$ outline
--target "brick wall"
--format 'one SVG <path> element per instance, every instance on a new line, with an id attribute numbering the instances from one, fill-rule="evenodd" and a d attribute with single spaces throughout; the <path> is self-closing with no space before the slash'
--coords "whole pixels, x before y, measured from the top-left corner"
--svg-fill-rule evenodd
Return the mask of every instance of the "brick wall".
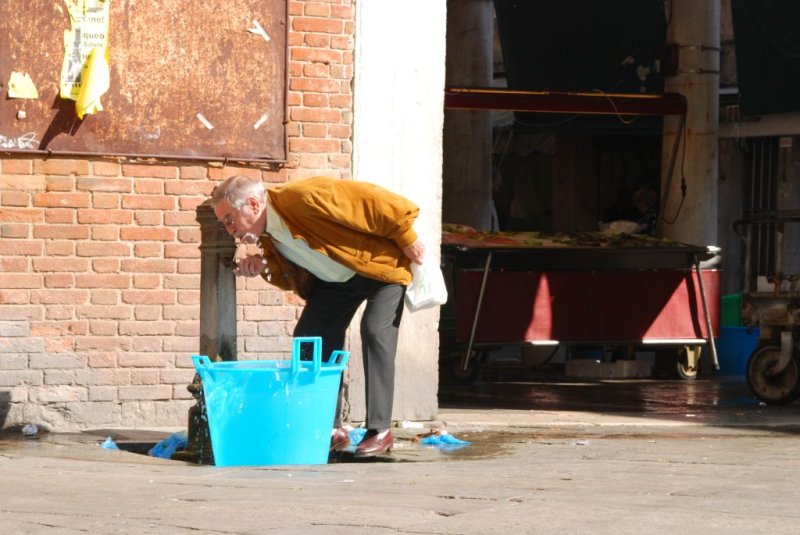
<path id="1" fill-rule="evenodd" d="M 217 182 L 233 174 L 246 174 L 273 184 L 315 174 L 351 178 L 354 7 L 351 0 L 294 1 L 289 1 L 288 163 L 280 170 L 183 162 L 142 163 L 111 158 L 69 159 L 0 154 L 0 428 L 32 423 L 58 431 L 114 426 L 186 426 L 187 409 L 194 403 L 185 387 L 195 375 L 189 357 L 199 349 L 199 227 L 195 219 L 195 207 L 207 197 Z M 289 352 L 290 335 L 301 304 L 293 295 L 276 291 L 259 279 L 237 280 L 239 351 L 243 357 L 271 357 Z"/>

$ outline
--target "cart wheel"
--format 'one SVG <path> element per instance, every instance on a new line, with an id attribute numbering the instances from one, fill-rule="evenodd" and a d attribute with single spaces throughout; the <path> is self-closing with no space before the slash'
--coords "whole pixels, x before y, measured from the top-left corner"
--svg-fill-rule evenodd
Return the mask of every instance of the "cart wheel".
<path id="1" fill-rule="evenodd" d="M 763 402 L 773 405 L 782 405 L 790 403 L 800 395 L 800 368 L 796 354 L 790 361 L 785 369 L 779 375 L 771 371 L 778 362 L 781 355 L 780 347 L 773 346 L 762 346 L 754 351 L 749 358 L 747 368 L 747 377 L 748 385 L 753 394 Z"/>
<path id="2" fill-rule="evenodd" d="M 480 372 L 480 362 L 483 357 L 483 353 L 473 350 L 466 369 L 464 369 L 464 358 L 466 354 L 465 352 L 453 360 L 452 368 L 451 368 L 454 378 L 458 381 L 465 384 L 472 383 L 477 380 Z"/>
<path id="3" fill-rule="evenodd" d="M 676 370 L 679 378 L 685 380 L 694 380 L 698 377 L 700 353 L 702 348 L 699 346 L 685 346 L 679 350 L 677 361 Z"/>

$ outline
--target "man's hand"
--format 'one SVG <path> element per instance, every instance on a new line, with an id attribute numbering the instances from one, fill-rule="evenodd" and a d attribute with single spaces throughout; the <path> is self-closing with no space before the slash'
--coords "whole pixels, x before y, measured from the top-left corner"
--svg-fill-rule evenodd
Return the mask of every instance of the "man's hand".
<path id="1" fill-rule="evenodd" d="M 239 260 L 234 268 L 234 272 L 236 275 L 248 277 L 253 277 L 258 275 L 266 268 L 267 264 L 266 260 L 259 254 L 250 255 Z"/>
<path id="2" fill-rule="evenodd" d="M 420 241 L 418 240 L 411 245 L 402 249 L 403 253 L 416 264 L 422 264 L 423 259 L 425 251 L 425 245 Z"/>

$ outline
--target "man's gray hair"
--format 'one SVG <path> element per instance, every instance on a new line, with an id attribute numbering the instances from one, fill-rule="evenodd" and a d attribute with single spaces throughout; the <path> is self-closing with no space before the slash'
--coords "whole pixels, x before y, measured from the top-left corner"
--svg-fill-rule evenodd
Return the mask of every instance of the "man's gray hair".
<path id="1" fill-rule="evenodd" d="M 263 203 L 266 199 L 266 192 L 264 184 L 260 181 L 256 180 L 240 175 L 236 175 L 230 177 L 216 187 L 212 193 L 211 203 L 215 207 L 220 201 L 224 200 L 235 209 L 241 209 L 244 205 L 248 197 L 254 197 Z"/>

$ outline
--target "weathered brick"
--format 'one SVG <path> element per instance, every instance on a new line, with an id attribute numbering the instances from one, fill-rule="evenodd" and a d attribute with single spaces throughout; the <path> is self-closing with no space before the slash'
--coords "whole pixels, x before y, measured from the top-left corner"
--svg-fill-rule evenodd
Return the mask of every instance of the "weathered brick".
<path id="1" fill-rule="evenodd" d="M 115 241 L 119 240 L 119 227 L 112 225 L 93 225 L 91 228 L 91 236 L 93 240 L 100 241 Z"/>
<path id="2" fill-rule="evenodd" d="M 123 178 L 115 179 L 106 177 L 102 178 L 84 177 L 77 180 L 76 189 L 81 190 L 92 191 L 115 192 L 128 193 L 132 191 L 132 180 Z"/>
<path id="3" fill-rule="evenodd" d="M 111 193 L 103 193 L 95 192 L 92 196 L 92 207 L 96 209 L 113 209 L 120 208 L 121 204 L 121 194 Z"/>
<path id="4" fill-rule="evenodd" d="M 83 290 L 61 289 L 52 288 L 44 290 L 33 290 L 31 293 L 31 302 L 43 304 L 82 304 L 88 301 L 89 293 Z"/>
<path id="5" fill-rule="evenodd" d="M 101 176 L 119 176 L 121 172 L 121 166 L 119 162 L 108 162 L 101 161 L 97 162 L 94 162 L 92 166 L 93 174 Z"/>
<path id="6" fill-rule="evenodd" d="M 46 181 L 44 176 L 17 175 L 5 174 L 0 174 L 0 189 L 5 190 L 20 190 L 29 191 L 44 190 L 46 185 Z"/>
<path id="7" fill-rule="evenodd" d="M 61 192 L 57 193 L 36 193 L 33 197 L 33 205 L 37 207 L 48 207 L 61 208 L 65 207 L 80 208 L 87 208 L 89 205 L 89 195 L 85 193 L 68 193 Z"/>
<path id="8" fill-rule="evenodd" d="M 0 354 L 0 370 L 24 370 L 28 369 L 28 358 L 27 354 Z"/>
<path id="9" fill-rule="evenodd" d="M 149 321 L 121 321 L 119 324 L 119 332 L 121 335 L 134 336 L 168 336 L 174 334 L 174 323 L 166 321 L 157 322 Z"/>
<path id="10" fill-rule="evenodd" d="M 12 159 L 5 156 L 2 162 L 2 172 L 5 174 L 31 174 L 33 169 L 33 161 L 30 159 Z"/>
<path id="11" fill-rule="evenodd" d="M 84 401 L 88 399 L 87 389 L 85 387 L 73 386 L 57 386 L 52 385 L 45 387 L 34 387 L 29 390 L 29 398 L 32 403 L 51 403 L 75 401 Z"/>
<path id="12" fill-rule="evenodd" d="M 29 365 L 31 369 L 69 369 L 84 368 L 86 363 L 86 358 L 73 354 L 64 354 L 42 353 L 40 354 L 31 354 L 29 357 Z"/>
<path id="13" fill-rule="evenodd" d="M 87 209 L 83 210 L 78 210 L 78 222 L 82 224 L 114 224 L 127 225 L 131 224 L 133 220 L 133 216 L 131 211 L 127 210 L 101 209 Z"/>
<path id="14" fill-rule="evenodd" d="M 172 181 L 165 184 L 164 190 L 166 194 L 179 195 L 199 195 L 205 197 L 210 196 L 214 186 L 213 184 L 208 182 L 194 181 L 190 182 L 184 181 Z"/>
<path id="15" fill-rule="evenodd" d="M 11 274 L 0 273 L 0 288 L 9 289 L 32 288 L 42 288 L 43 279 L 42 275 L 36 274 L 15 273 Z"/>
<path id="16" fill-rule="evenodd" d="M 115 273 L 120 271 L 120 263 L 119 259 L 110 258 L 106 259 L 98 259 L 92 260 L 92 269 L 99 273 Z"/>
<path id="17" fill-rule="evenodd" d="M 0 210 L 0 222 L 40 222 L 44 220 L 44 210 L 31 208 L 5 208 Z"/>
<path id="18" fill-rule="evenodd" d="M 336 34 L 341 34 L 345 27 L 343 21 L 334 19 L 328 19 L 304 17 L 296 17 L 292 19 L 291 26 L 294 31 Z"/>
<path id="19" fill-rule="evenodd" d="M 178 262 L 177 273 L 187 274 L 185 273 L 199 274 L 201 270 L 199 257 L 195 259 L 179 259 Z"/>
<path id="20" fill-rule="evenodd" d="M 92 385 L 116 385 L 116 378 L 113 370 L 107 369 L 81 369 L 79 370 L 75 370 L 75 380 L 76 384 L 85 386 Z"/>
<path id="21" fill-rule="evenodd" d="M 122 207 L 128 209 L 164 210 L 171 210 L 175 209 L 175 199 L 172 197 L 157 195 L 123 195 L 122 202 Z"/>
<path id="22" fill-rule="evenodd" d="M 200 282 L 198 277 L 191 275 L 183 275 L 169 274 L 164 276 L 164 289 L 199 289 L 200 285 Z"/>
<path id="23" fill-rule="evenodd" d="M 115 401 L 117 398 L 117 387 L 113 386 L 93 386 L 89 385 L 88 392 L 89 401 L 95 402 L 102 401 Z M 100 405 L 99 403 L 92 403 L 91 406 Z M 115 408 L 117 406 L 111 405 Z"/>
<path id="24" fill-rule="evenodd" d="M 94 290 L 90 292 L 90 303 L 97 305 L 115 305 L 119 304 L 119 293 L 115 290 L 99 289 L 101 290 Z"/>
<path id="25" fill-rule="evenodd" d="M 305 2 L 304 7 L 304 13 L 306 16 L 319 17 L 323 17 L 328 18 L 331 12 L 331 8 L 328 3 L 318 2 Z"/>
<path id="26" fill-rule="evenodd" d="M 88 366 L 92 368 L 111 368 L 116 367 L 116 353 L 112 352 L 93 352 L 88 355 Z"/>
<path id="27" fill-rule="evenodd" d="M 134 310 L 134 319 L 141 321 L 146 320 L 155 321 L 161 319 L 161 312 L 163 307 L 159 305 L 137 305 Z"/>
<path id="28" fill-rule="evenodd" d="M 290 89 L 297 91 L 326 93 L 339 93 L 341 86 L 340 81 L 322 78 L 296 78 L 290 81 Z M 299 117 L 293 113 L 299 110 L 294 108 L 290 110 L 290 118 L 293 120 L 308 120 Z M 314 122 L 322 122 L 327 121 L 334 122 L 338 120 L 338 114 L 335 120 L 329 117 L 322 118 Z M 307 112 L 313 114 L 321 113 L 320 110 L 312 109 Z"/>
<path id="29" fill-rule="evenodd" d="M 164 194 L 164 180 L 155 180 L 137 179 L 135 185 L 135 192 L 138 194 Z"/>
<path id="30" fill-rule="evenodd" d="M 163 341 L 162 337 L 146 336 L 140 336 L 138 337 L 133 337 L 133 346 L 132 350 L 136 352 L 150 352 L 155 353 L 163 351 Z"/>
<path id="31" fill-rule="evenodd" d="M 44 276 L 44 288 L 69 288 L 73 286 L 75 279 L 74 275 L 69 273 L 65 274 L 59 273 L 51 273 Z"/>
<path id="32" fill-rule="evenodd" d="M 87 336 L 83 337 L 77 337 L 75 341 L 75 348 L 79 351 L 90 351 L 94 350 L 109 351 L 127 351 L 131 348 L 131 343 L 130 339 L 119 337 L 102 337 Z"/>
<path id="33" fill-rule="evenodd" d="M 4 191 L 2 195 L 0 204 L 4 206 L 8 206 L 25 207 L 30 205 L 30 197 L 29 193 L 20 191 Z"/>
<path id="34" fill-rule="evenodd" d="M 76 288 L 113 288 L 126 289 L 130 287 L 131 280 L 131 276 L 127 274 L 78 274 L 75 278 Z"/>
<path id="35" fill-rule="evenodd" d="M 49 224 L 60 224 L 64 223 L 73 224 L 75 221 L 75 210 L 71 209 L 59 209 L 49 208 L 44 214 L 44 221 Z"/>
<path id="36" fill-rule="evenodd" d="M 83 427 L 87 425 L 101 426 L 110 425 L 119 425 L 122 419 L 121 414 L 122 410 L 118 403 L 114 402 L 96 401 L 87 401 L 85 402 L 72 402 L 66 403 L 66 411 L 65 415 L 68 421 Z"/>
<path id="37" fill-rule="evenodd" d="M 64 225 L 57 225 L 52 224 L 48 225 L 33 225 L 33 236 L 38 239 L 51 239 L 55 238 L 68 239 L 88 239 L 90 234 L 90 229 L 86 226 Z"/>
<path id="38" fill-rule="evenodd" d="M 195 258 L 200 256 L 198 244 L 194 243 L 192 244 L 166 244 L 164 254 L 165 258 Z"/>
<path id="39" fill-rule="evenodd" d="M 120 239 L 128 241 L 174 241 L 175 237 L 175 233 L 174 229 L 162 227 L 158 228 L 148 227 L 129 227 L 120 229 Z"/>
<path id="40" fill-rule="evenodd" d="M 126 272 L 138 272 L 159 273 L 174 272 L 175 264 L 174 260 L 145 259 L 126 259 L 121 261 L 121 271 Z"/>
<path id="41" fill-rule="evenodd" d="M 76 308 L 81 317 L 89 319 L 94 318 L 104 318 L 125 319 L 130 318 L 133 314 L 133 309 L 126 305 L 109 306 L 105 305 L 98 306 L 92 305 L 84 305 Z"/>
<path id="42" fill-rule="evenodd" d="M 76 248 L 76 242 L 69 240 L 50 240 L 45 242 L 46 252 L 46 256 L 74 256 Z"/>
<path id="43" fill-rule="evenodd" d="M 162 368 L 173 366 L 174 358 L 172 355 L 164 353 L 125 353 L 118 356 L 118 364 L 120 367 L 155 368 Z"/>
<path id="44" fill-rule="evenodd" d="M 131 385 L 154 385 L 158 384 L 159 378 L 159 374 L 158 370 L 147 370 L 135 369 L 131 371 Z"/>
<path id="45" fill-rule="evenodd" d="M 28 261 L 27 259 L 21 257 L 11 258 L 7 257 L 5 258 L 0 258 L 0 272 L 16 272 L 27 271 Z"/>
<path id="46" fill-rule="evenodd" d="M 0 387 L 11 387 L 19 385 L 28 385 L 39 386 L 43 384 L 43 372 L 40 370 L 0 370 Z"/>
<path id="47" fill-rule="evenodd" d="M 69 175 L 71 174 L 86 175 L 90 174 L 89 162 L 85 160 L 62 159 L 56 158 L 51 158 L 44 160 L 34 160 L 34 172 L 46 175 Z"/>
<path id="48" fill-rule="evenodd" d="M 29 291 L 21 289 L 19 290 L 0 290 L 0 304 L 6 305 L 21 305 L 29 303 L 30 301 Z"/>
<path id="49" fill-rule="evenodd" d="M 142 258 L 161 257 L 163 254 L 163 244 L 159 242 L 154 243 L 150 242 L 139 242 L 134 245 L 134 256 Z"/>
<path id="50" fill-rule="evenodd" d="M 157 274 L 135 274 L 133 280 L 133 287 L 137 289 L 151 289 L 160 288 L 162 284 L 162 280 L 161 275 Z M 131 285 L 125 286 L 127 287 Z"/>
<path id="51" fill-rule="evenodd" d="M 8 239 L 25 239 L 30 238 L 30 224 L 18 224 L 8 223 L 0 225 L 0 237 Z"/>
<path id="52" fill-rule="evenodd" d="M 126 243 L 112 243 L 78 242 L 76 245 L 76 255 L 80 257 L 91 257 L 116 256 L 130 256 L 132 248 L 131 245 Z"/>
<path id="53" fill-rule="evenodd" d="M 207 168 L 204 166 L 183 166 L 179 168 L 180 179 L 203 179 L 207 177 Z"/>
<path id="54" fill-rule="evenodd" d="M 290 59 L 294 61 L 304 61 L 330 63 L 342 63 L 343 55 L 343 51 L 312 48 L 308 47 L 293 47 L 290 52 Z"/>
<path id="55" fill-rule="evenodd" d="M 151 226 L 162 225 L 163 213 L 159 211 L 138 210 L 134 212 L 134 217 L 136 224 L 143 226 Z"/>
<path id="56" fill-rule="evenodd" d="M 145 290 L 141 291 L 137 290 L 128 290 L 122 292 L 122 303 L 139 304 L 173 304 L 175 301 L 175 292 L 171 290 Z"/>
<path id="57" fill-rule="evenodd" d="M 173 166 L 165 166 L 138 164 L 123 164 L 123 175 L 130 177 L 155 178 L 178 178 L 178 168 Z"/>
<path id="58" fill-rule="evenodd" d="M 44 370 L 44 385 L 70 385 L 75 383 L 75 370 Z"/>

